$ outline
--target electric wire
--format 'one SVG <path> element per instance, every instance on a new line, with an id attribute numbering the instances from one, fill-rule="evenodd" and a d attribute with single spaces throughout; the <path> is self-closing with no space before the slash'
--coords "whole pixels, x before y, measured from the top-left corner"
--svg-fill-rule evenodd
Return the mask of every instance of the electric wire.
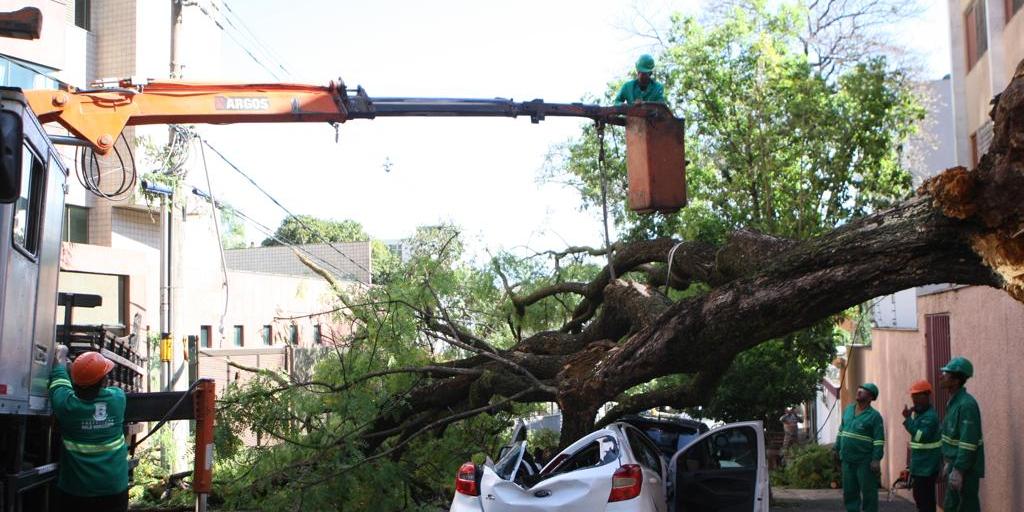
<path id="1" fill-rule="evenodd" d="M 346 272 L 331 262 L 311 252 L 301 245 L 289 242 L 277 237 L 273 229 L 261 223 L 237 208 L 225 204 L 219 201 L 215 202 L 211 202 L 217 209 L 237 215 L 241 218 L 254 226 L 259 231 L 282 246 L 301 252 L 307 256 L 312 260 L 316 260 L 321 264 L 332 269 L 340 276 L 352 275 Z M 208 200 L 211 199 L 209 194 L 204 191 L 194 188 L 193 193 Z"/>
<path id="2" fill-rule="evenodd" d="M 221 340 L 224 340 L 225 326 L 225 321 L 228 311 L 230 293 L 227 267 L 223 241 L 220 229 L 220 223 L 217 216 L 217 207 L 211 208 L 211 215 L 217 237 L 219 253 L 222 267 L 223 277 L 224 305 L 220 318 L 218 327 Z M 211 205 L 216 205 L 216 201 L 211 183 L 210 176 L 204 149 L 200 143 L 199 147 L 208 191 L 210 198 Z"/>
<path id="3" fill-rule="evenodd" d="M 223 160 L 226 164 L 243 177 L 252 185 L 292 218 L 312 235 L 327 245 L 342 257 L 369 275 L 373 275 L 370 270 L 337 248 L 334 243 L 328 240 L 285 206 L 261 186 L 240 168 L 209 143 L 206 139 L 200 138 L 201 142 Z"/>
<path id="4" fill-rule="evenodd" d="M 112 201 L 120 201 L 126 199 L 134 188 L 137 181 L 137 170 L 131 145 L 122 131 L 108 154 L 101 156 L 90 148 L 75 147 L 74 164 L 74 169 L 76 177 L 83 188 L 94 195 Z M 119 174 L 121 181 L 118 185 L 105 191 L 103 177 L 107 173 Z M 127 155 L 127 159 L 121 154 L 123 150 Z"/>
<path id="5" fill-rule="evenodd" d="M 840 401 L 840 397 L 837 396 L 824 420 L 822 422 L 820 427 L 816 430 L 815 437 L 816 441 L 827 424 L 836 406 Z M 859 331 L 863 320 L 863 315 L 858 320 L 854 327 L 853 336 L 855 337 Z M 846 376 L 848 372 L 844 370 L 838 388 L 840 395 L 844 385 Z M 875 305 L 886 297 L 883 296 L 875 300 L 868 305 L 866 309 L 870 312 Z M 849 360 L 849 353 L 846 354 L 847 360 Z"/>
<path id="6" fill-rule="evenodd" d="M 139 440 L 133 443 L 128 451 L 132 451 L 160 429 L 169 419 L 174 413 L 185 401 L 191 394 L 194 390 L 203 380 L 197 380 L 191 384 L 187 391 L 185 391 L 175 404 L 172 405 L 165 414 L 147 434 Z"/>
<path id="7" fill-rule="evenodd" d="M 283 65 L 283 59 L 267 45 L 263 43 L 247 25 L 241 17 L 223 0 L 220 3 L 224 5 L 225 10 L 221 10 L 216 0 L 210 0 L 210 3 L 214 10 L 218 11 L 222 17 L 230 26 L 243 35 L 248 34 L 249 38 L 255 43 L 257 48 L 263 51 L 270 61 L 274 65 L 287 75 L 291 77 L 292 73 Z M 237 26 L 232 20 L 232 16 L 238 22 Z M 238 24 L 243 28 L 239 29 Z"/>
<path id="8" fill-rule="evenodd" d="M 214 23 L 217 28 L 230 37 L 241 50 L 245 53 L 257 64 L 269 73 L 276 81 L 281 81 L 281 78 L 274 72 L 272 68 L 267 65 L 252 53 L 252 51 L 231 32 L 224 27 L 219 20 L 202 5 L 196 4 L 200 11 L 210 19 Z"/>

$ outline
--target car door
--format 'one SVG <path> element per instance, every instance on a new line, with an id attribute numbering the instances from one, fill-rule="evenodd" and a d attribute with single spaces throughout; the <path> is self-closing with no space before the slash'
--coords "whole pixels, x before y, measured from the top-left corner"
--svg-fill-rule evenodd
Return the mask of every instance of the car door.
<path id="1" fill-rule="evenodd" d="M 768 512 L 768 483 L 763 426 L 761 422 L 744 422 L 729 424 L 707 432 L 673 456 L 670 466 L 673 482 L 672 510 L 676 512 Z"/>
<path id="2" fill-rule="evenodd" d="M 547 465 L 541 475 L 532 480 L 524 478 L 522 470 L 512 473 L 505 473 L 502 468 L 508 467 L 500 461 L 493 468 L 485 466 L 481 479 L 480 501 L 484 512 L 589 512 L 605 510 L 612 483 L 612 475 L 618 467 L 619 444 L 611 431 L 605 429 L 586 436 L 566 449 Z M 520 461 L 523 455 L 510 452 L 506 457 L 517 456 Z M 514 450 L 525 450 L 525 444 L 515 446 Z"/>
<path id="3" fill-rule="evenodd" d="M 641 467 L 644 477 L 643 489 L 642 494 L 649 500 L 653 510 L 660 512 L 666 512 L 668 505 L 667 501 L 665 480 L 666 474 L 665 462 L 657 446 L 641 431 L 631 426 L 622 425 L 634 457 Z"/>

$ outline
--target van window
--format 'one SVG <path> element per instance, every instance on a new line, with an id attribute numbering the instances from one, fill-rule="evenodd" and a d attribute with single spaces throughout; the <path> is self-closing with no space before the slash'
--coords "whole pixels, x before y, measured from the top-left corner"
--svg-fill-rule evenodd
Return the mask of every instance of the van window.
<path id="1" fill-rule="evenodd" d="M 39 244 L 40 220 L 42 210 L 43 192 L 43 179 L 45 175 L 42 162 L 28 147 L 23 146 L 21 188 L 20 193 L 15 205 L 12 237 L 16 245 L 29 254 L 33 256 L 37 254 Z"/>

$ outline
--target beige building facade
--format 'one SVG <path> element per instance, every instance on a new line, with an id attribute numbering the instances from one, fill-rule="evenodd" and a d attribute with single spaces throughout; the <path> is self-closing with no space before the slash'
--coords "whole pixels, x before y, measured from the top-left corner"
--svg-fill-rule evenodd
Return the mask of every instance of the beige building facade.
<path id="1" fill-rule="evenodd" d="M 1024 58 L 1024 0 L 948 0 L 951 38 L 951 56 L 956 134 L 957 164 L 972 168 L 987 149 L 992 137 L 992 124 L 989 116 L 991 99 L 1008 85 L 1016 67 Z"/>

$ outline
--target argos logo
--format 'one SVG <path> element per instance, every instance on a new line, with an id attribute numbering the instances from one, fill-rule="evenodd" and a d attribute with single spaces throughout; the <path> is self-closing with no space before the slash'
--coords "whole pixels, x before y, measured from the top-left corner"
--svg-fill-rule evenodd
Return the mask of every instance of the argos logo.
<path id="1" fill-rule="evenodd" d="M 270 109 L 270 102 L 268 98 L 264 97 L 243 97 L 215 96 L 215 110 L 245 111 L 262 111 Z"/>

